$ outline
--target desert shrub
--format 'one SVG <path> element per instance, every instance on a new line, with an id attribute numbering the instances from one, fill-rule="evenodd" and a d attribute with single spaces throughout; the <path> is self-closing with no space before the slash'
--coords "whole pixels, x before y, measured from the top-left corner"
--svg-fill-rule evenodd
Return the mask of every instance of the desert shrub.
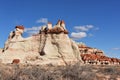
<path id="1" fill-rule="evenodd" d="M 15 74 L 14 79 L 17 80 L 54 80 L 50 77 L 50 73 L 44 69 L 39 66 L 38 67 L 36 66 L 29 66 L 31 67 L 26 67 L 19 70 L 18 69 L 16 73 L 15 71 Z"/>
<path id="2" fill-rule="evenodd" d="M 81 75 L 79 80 L 98 80 L 96 78 L 96 74 L 93 72 L 84 72 L 84 74 L 81 74 Z"/>
<path id="3" fill-rule="evenodd" d="M 68 65 L 65 67 L 64 68 L 62 71 L 63 78 L 65 78 L 71 80 L 79 80 L 79 74 L 83 73 L 82 72 L 82 70 L 79 65 L 80 64 L 76 64 L 74 65 Z"/>
<path id="4" fill-rule="evenodd" d="M 44 66 L 40 65 L 29 65 L 15 64 L 1 65 L 0 63 L 0 80 L 99 80 L 108 79 L 104 76 L 107 75 L 111 75 L 109 79 L 110 80 L 116 80 L 116 78 L 118 78 L 120 74 L 120 66 L 102 66 L 86 65 L 82 65 L 78 63 L 77 63 L 73 65 L 70 65 L 72 64 L 65 66 L 58 66 L 48 65 Z M 101 76 L 95 75 L 97 74 L 95 73 L 104 74 Z"/>
<path id="5" fill-rule="evenodd" d="M 60 73 L 60 72 L 56 70 L 52 71 L 48 68 L 47 70 L 45 66 L 44 67 L 31 65 L 27 65 L 29 66 L 25 66 L 24 68 L 19 68 L 18 66 L 17 70 L 14 71 L 16 71 L 13 78 L 11 79 L 18 80 L 56 80 L 57 79 L 58 80 L 59 79 L 61 74 Z M 16 69 L 16 66 L 14 66 L 14 69 Z"/>
<path id="6" fill-rule="evenodd" d="M 88 65 L 84 65 L 82 66 L 78 63 L 74 65 L 69 65 L 65 67 L 66 68 L 62 70 L 63 79 L 64 78 L 68 80 L 94 80 L 95 77 L 96 79 L 96 74 L 94 72 L 90 72 L 92 71 L 92 66 Z"/>
<path id="7" fill-rule="evenodd" d="M 102 73 L 106 75 L 120 75 L 120 72 L 119 67 L 115 66 L 109 66 L 105 67 L 105 66 L 102 68 L 103 67 L 99 68 L 98 72 Z"/>

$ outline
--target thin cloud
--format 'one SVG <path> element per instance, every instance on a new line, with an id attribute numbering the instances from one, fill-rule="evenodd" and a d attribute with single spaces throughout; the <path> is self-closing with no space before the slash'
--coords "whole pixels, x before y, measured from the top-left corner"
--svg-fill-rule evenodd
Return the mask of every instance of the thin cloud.
<path id="1" fill-rule="evenodd" d="M 88 31 L 93 28 L 95 27 L 92 25 L 84 25 L 82 26 L 75 26 L 74 29 L 78 31 Z"/>
<path id="2" fill-rule="evenodd" d="M 81 32 L 75 33 L 77 32 L 72 32 L 71 34 L 71 38 L 77 40 L 75 39 L 80 39 L 86 37 L 87 37 L 87 33 L 85 32 Z"/>
<path id="3" fill-rule="evenodd" d="M 46 18 L 41 18 L 35 22 L 38 23 L 43 23 L 47 24 L 48 23 L 48 19 Z"/>
<path id="4" fill-rule="evenodd" d="M 120 50 L 120 48 L 112 48 L 112 50 Z"/>
<path id="5" fill-rule="evenodd" d="M 25 32 L 30 31 L 34 31 L 42 29 L 41 28 L 41 26 L 34 26 L 36 27 L 26 28 L 25 27 Z"/>
<path id="6" fill-rule="evenodd" d="M 89 33 L 88 35 L 89 37 L 93 37 L 93 34 Z"/>
<path id="7" fill-rule="evenodd" d="M 33 36 L 31 35 L 37 34 L 40 32 L 38 31 L 29 31 L 27 32 L 28 36 Z"/>
<path id="8" fill-rule="evenodd" d="M 29 28 L 25 28 L 24 32 L 25 32 L 30 36 L 34 34 L 37 34 L 41 28 L 41 26 L 34 26 L 36 27 Z"/>

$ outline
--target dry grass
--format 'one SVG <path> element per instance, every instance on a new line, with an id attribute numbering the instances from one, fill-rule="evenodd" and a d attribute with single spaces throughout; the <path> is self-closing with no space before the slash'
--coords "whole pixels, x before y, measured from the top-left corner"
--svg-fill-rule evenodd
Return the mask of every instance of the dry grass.
<path id="1" fill-rule="evenodd" d="M 15 64 L 0 64 L 0 80 L 117 80 L 118 77 L 119 79 L 120 71 L 120 66 L 108 66 L 110 65 L 104 66 L 87 65 L 83 65 L 76 63 L 78 64 L 73 65 L 63 66 L 44 65 L 45 66 L 41 65 L 31 65 Z"/>

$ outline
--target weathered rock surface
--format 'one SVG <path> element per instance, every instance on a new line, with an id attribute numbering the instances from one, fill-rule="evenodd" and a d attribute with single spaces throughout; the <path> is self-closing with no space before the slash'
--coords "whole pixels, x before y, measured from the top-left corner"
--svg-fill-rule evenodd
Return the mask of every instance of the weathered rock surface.
<path id="1" fill-rule="evenodd" d="M 103 51 L 99 49 L 86 46 L 85 44 L 81 42 L 82 43 L 77 43 L 79 48 L 80 53 L 83 54 L 94 54 L 102 56 L 104 56 L 104 52 Z"/>
<path id="2" fill-rule="evenodd" d="M 1 59 L 3 63 L 13 63 L 11 62 L 15 59 L 19 59 L 20 61 L 20 63 L 24 63 L 39 64 L 45 64 L 49 63 L 58 64 L 67 64 L 68 62 L 77 61 L 81 61 L 81 59 L 79 49 L 77 44 L 72 40 L 68 37 L 68 31 L 66 30 L 64 21 L 60 21 L 60 19 L 57 24 L 52 28 L 52 24 L 50 23 L 49 23 L 41 28 L 40 33 L 27 38 L 23 38 L 22 36 L 24 29 L 24 27 L 22 26 L 16 26 L 15 31 L 12 31 L 9 36 L 8 40 L 6 41 L 5 46 L 2 53 L 0 55 L 0 59 Z"/>

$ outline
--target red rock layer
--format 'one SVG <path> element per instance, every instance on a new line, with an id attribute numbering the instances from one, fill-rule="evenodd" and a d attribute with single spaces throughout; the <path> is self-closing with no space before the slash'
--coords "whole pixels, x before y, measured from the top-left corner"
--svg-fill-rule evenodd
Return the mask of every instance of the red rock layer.
<path id="1" fill-rule="evenodd" d="M 82 60 L 83 60 L 85 64 L 120 64 L 120 59 L 107 57 L 108 56 L 102 56 L 94 54 L 81 54 Z"/>

